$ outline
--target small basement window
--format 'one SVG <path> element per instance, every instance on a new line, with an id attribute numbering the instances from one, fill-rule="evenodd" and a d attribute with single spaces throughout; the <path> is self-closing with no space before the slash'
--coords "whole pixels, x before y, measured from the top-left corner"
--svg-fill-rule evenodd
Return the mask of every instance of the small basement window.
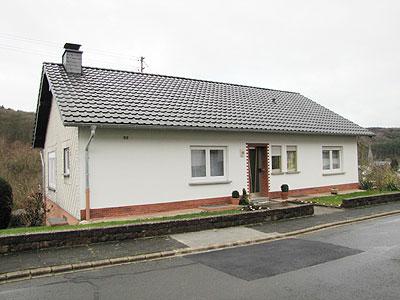
<path id="1" fill-rule="evenodd" d="M 56 152 L 54 151 L 48 153 L 48 188 L 51 190 L 55 190 L 56 188 Z"/>
<path id="2" fill-rule="evenodd" d="M 65 149 L 64 147 L 63 158 L 63 166 L 64 176 L 66 177 L 70 176 L 70 149 L 71 148 L 67 147 Z"/>
<path id="3" fill-rule="evenodd" d="M 198 180 L 213 181 L 226 179 L 226 147 L 191 147 L 191 176 L 192 180 Z"/>

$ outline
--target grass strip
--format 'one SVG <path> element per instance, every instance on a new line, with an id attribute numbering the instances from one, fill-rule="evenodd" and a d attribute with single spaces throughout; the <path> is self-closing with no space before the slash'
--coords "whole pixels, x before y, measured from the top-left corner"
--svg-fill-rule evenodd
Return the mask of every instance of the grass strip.
<path id="1" fill-rule="evenodd" d="M 75 225 L 53 226 L 22 227 L 5 229 L 0 230 L 0 236 L 6 235 L 31 233 L 48 232 L 58 231 L 79 229 L 90 228 L 100 228 L 112 226 L 135 224 L 154 222 L 170 221 L 188 219 L 204 218 L 205 217 L 225 215 L 234 214 L 239 214 L 243 212 L 235 208 L 234 210 L 230 210 L 209 212 L 203 212 L 161 217 L 152 217 L 139 219 L 114 221 L 108 221 L 92 223 Z"/>

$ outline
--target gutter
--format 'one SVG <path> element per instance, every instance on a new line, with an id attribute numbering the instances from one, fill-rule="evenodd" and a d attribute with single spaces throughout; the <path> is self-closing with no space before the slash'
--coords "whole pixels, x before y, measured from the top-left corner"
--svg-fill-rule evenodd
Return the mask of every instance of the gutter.
<path id="1" fill-rule="evenodd" d="M 94 138 L 96 130 L 96 126 L 91 126 L 91 130 L 89 139 L 85 147 L 85 204 L 85 218 L 86 220 L 90 220 L 90 192 L 89 171 L 89 147 L 93 138 Z"/>
<path id="2" fill-rule="evenodd" d="M 44 153 L 44 149 L 40 149 L 40 155 L 42 171 L 42 198 L 45 211 L 44 214 L 44 221 L 45 225 L 47 221 L 46 218 L 47 220 L 46 208 L 47 210 L 46 203 L 46 189 L 45 184 L 46 186 L 45 179 L 45 164 Z"/>
<path id="3" fill-rule="evenodd" d="M 351 133 L 329 132 L 305 131 L 277 130 L 260 129 L 238 128 L 205 127 L 197 126 L 186 126 L 164 125 L 151 125 L 145 124 L 141 125 L 137 124 L 128 124 L 106 123 L 77 122 L 63 122 L 64 126 L 71 127 L 98 126 L 96 127 L 115 129 L 115 128 L 130 129 L 160 130 L 172 130 L 179 131 L 183 130 L 196 131 L 212 131 L 216 132 L 253 133 L 280 134 L 302 135 L 329 136 L 367 136 L 372 137 L 376 135 L 372 132 L 366 130 L 367 132 L 360 133 L 360 132 Z"/>

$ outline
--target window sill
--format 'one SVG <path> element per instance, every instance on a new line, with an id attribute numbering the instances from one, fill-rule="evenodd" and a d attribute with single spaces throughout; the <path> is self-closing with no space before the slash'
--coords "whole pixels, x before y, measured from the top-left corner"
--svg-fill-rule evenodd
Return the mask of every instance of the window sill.
<path id="1" fill-rule="evenodd" d="M 298 174 L 301 172 L 299 171 L 288 171 L 284 174 Z"/>
<path id="2" fill-rule="evenodd" d="M 282 175 L 285 173 L 283 172 L 271 172 L 271 175 Z"/>
<path id="3" fill-rule="evenodd" d="M 225 184 L 229 184 L 233 181 L 229 180 L 224 180 L 222 181 L 203 181 L 189 182 L 189 186 L 208 185 Z"/>
<path id="4" fill-rule="evenodd" d="M 342 175 L 346 174 L 344 173 L 346 172 L 333 172 L 329 173 L 324 173 L 321 175 L 326 176 L 341 175 Z"/>

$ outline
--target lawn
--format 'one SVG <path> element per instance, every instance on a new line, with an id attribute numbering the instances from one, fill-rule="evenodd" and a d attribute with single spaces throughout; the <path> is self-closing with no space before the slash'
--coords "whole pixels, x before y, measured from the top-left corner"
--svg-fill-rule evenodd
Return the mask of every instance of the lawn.
<path id="1" fill-rule="evenodd" d="M 45 232 L 65 230 L 71 230 L 89 228 L 100 228 L 104 227 L 113 226 L 135 224 L 153 222 L 170 221 L 175 220 L 192 219 L 231 214 L 238 214 L 242 212 L 237 209 L 233 210 L 229 210 L 210 212 L 203 212 L 171 216 L 147 218 L 130 220 L 110 221 L 101 222 L 76 225 L 54 226 L 23 227 L 13 228 L 6 229 L 0 230 L 0 236 L 5 235 L 30 233 Z"/>
<path id="2" fill-rule="evenodd" d="M 342 200 L 347 198 L 351 198 L 363 196 L 368 196 L 372 195 L 381 194 L 391 193 L 391 191 L 368 190 L 367 190 L 366 191 L 352 192 L 352 193 L 333 195 L 317 197 L 305 200 L 308 202 L 312 202 L 318 204 L 335 206 L 339 207 L 342 203 Z"/>

